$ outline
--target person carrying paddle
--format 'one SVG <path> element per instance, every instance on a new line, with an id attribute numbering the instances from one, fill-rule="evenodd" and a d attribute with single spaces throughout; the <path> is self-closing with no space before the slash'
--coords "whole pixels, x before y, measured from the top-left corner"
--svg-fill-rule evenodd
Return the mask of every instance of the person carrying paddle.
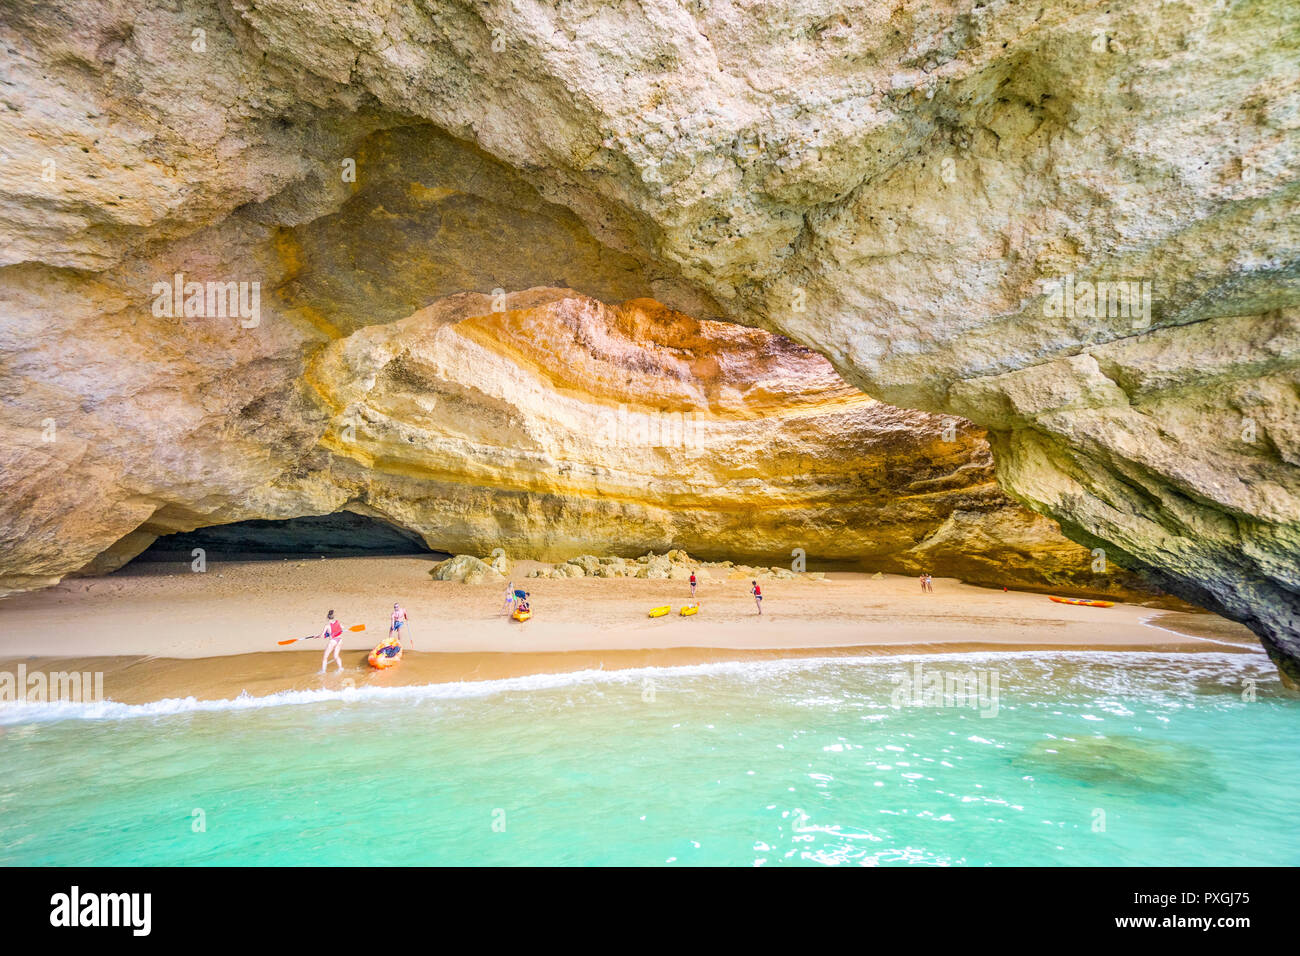
<path id="1" fill-rule="evenodd" d="M 326 641 L 320 673 L 326 673 L 329 658 L 332 655 L 340 672 L 344 669 L 340 654 L 343 632 L 344 628 L 340 621 L 335 618 L 335 613 L 332 609 L 327 612 L 327 620 L 320 636 Z"/>
<path id="2" fill-rule="evenodd" d="M 754 596 L 758 610 L 758 614 L 762 616 L 762 600 L 763 598 L 761 589 L 756 580 L 751 580 L 751 592 Z"/>
<path id="3" fill-rule="evenodd" d="M 399 603 L 395 603 L 391 618 L 389 636 L 391 637 L 396 636 L 400 643 L 401 635 L 401 629 L 409 623 L 407 612 L 401 606 Z"/>

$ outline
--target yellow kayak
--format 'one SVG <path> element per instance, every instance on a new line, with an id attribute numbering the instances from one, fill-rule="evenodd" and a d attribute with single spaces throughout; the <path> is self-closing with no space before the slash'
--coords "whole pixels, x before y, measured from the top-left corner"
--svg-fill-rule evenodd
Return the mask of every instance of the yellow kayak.
<path id="1" fill-rule="evenodd" d="M 683 606 L 679 612 L 680 616 L 688 616 L 696 614 L 699 609 L 699 604 L 690 604 L 692 605 Z"/>
<path id="2" fill-rule="evenodd" d="M 532 612 L 530 610 L 526 611 L 516 610 L 512 615 L 514 620 L 522 622 L 527 620 L 532 616 Z"/>
<path id="3" fill-rule="evenodd" d="M 1050 600 L 1057 603 L 1073 605 L 1108 608 L 1114 606 L 1116 602 L 1110 601 L 1080 599 L 1051 596 Z"/>
<path id="4" fill-rule="evenodd" d="M 671 610 L 671 606 L 662 606 L 650 610 L 649 617 L 654 618 L 661 617 L 668 614 Z"/>

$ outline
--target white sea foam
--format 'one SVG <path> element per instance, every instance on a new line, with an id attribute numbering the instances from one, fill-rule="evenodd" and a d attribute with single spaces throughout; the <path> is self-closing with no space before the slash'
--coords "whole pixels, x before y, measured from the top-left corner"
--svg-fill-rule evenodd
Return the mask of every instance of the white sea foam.
<path id="1" fill-rule="evenodd" d="M 888 669 L 919 662 L 932 666 L 1016 663 L 1036 665 L 1046 672 L 1037 676 L 1048 681 L 1054 664 L 1126 665 L 1105 677 L 1105 686 L 1089 689 L 1114 693 L 1152 691 L 1152 682 L 1188 685 L 1200 679 L 1223 678 L 1277 680 L 1271 663 L 1262 650 L 1258 653 L 1119 651 L 992 651 L 788 658 L 609 670 L 593 669 L 560 673 L 547 673 L 500 679 L 386 687 L 350 687 L 338 689 L 288 690 L 264 696 L 242 695 L 228 699 L 167 698 L 143 704 L 128 704 L 109 700 L 94 702 L 0 702 L 0 726 L 74 719 L 107 720 L 246 710 L 336 702 L 355 705 L 378 701 L 472 699 L 513 692 L 533 692 L 582 685 L 638 683 L 652 679 L 662 690 L 681 680 L 697 677 L 743 677 L 754 682 L 833 668 Z"/>

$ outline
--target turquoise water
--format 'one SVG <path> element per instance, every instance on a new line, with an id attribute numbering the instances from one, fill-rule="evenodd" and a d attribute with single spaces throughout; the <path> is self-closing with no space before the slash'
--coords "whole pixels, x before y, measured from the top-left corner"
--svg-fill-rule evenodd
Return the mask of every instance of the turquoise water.
<path id="1" fill-rule="evenodd" d="M 530 678 L 481 684 L 291 694 L 215 704 L 173 700 L 152 705 L 0 706 L 0 864 L 609 864 L 1300 865 L 1300 831 L 1291 824 L 1300 782 L 1300 700 L 1283 694 L 1265 657 L 1252 655 L 1081 654 L 1060 652 L 764 662 Z M 996 714 L 991 681 L 975 706 L 907 706 L 918 660 L 926 673 L 996 672 Z M 1256 700 L 1243 700 L 1244 680 L 1256 680 Z"/>

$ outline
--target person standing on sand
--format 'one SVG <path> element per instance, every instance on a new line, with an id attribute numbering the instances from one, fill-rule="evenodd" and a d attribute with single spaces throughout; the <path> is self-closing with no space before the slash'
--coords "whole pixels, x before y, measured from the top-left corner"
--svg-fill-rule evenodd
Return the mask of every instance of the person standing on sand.
<path id="1" fill-rule="evenodd" d="M 694 599 L 696 595 L 697 580 L 694 572 L 692 571 L 689 581 L 690 584 L 691 598 Z"/>
<path id="2" fill-rule="evenodd" d="M 927 593 L 927 576 L 925 572 L 922 572 L 919 576 L 919 580 L 921 588 L 923 593 Z"/>
<path id="3" fill-rule="evenodd" d="M 515 610 L 516 602 L 515 591 L 512 580 L 507 585 L 504 605 L 501 613 L 507 615 L 511 614 Z"/>
<path id="4" fill-rule="evenodd" d="M 340 656 L 343 631 L 343 626 L 335 617 L 335 613 L 332 609 L 327 612 L 327 620 L 320 636 L 326 641 L 320 673 L 326 673 L 329 658 L 332 654 L 340 673 L 344 668 Z"/>
<path id="5" fill-rule="evenodd" d="M 933 581 L 932 576 L 928 571 L 925 577 L 925 581 L 926 589 L 928 593 L 933 593 Z"/>
<path id="6" fill-rule="evenodd" d="M 396 636 L 400 644 L 401 636 L 401 629 L 408 624 L 408 616 L 406 611 L 401 607 L 399 603 L 395 603 L 391 617 L 389 637 Z"/>
<path id="7" fill-rule="evenodd" d="M 756 580 L 751 580 L 751 592 L 754 596 L 759 615 L 762 616 L 762 600 L 763 598 L 761 589 Z"/>

